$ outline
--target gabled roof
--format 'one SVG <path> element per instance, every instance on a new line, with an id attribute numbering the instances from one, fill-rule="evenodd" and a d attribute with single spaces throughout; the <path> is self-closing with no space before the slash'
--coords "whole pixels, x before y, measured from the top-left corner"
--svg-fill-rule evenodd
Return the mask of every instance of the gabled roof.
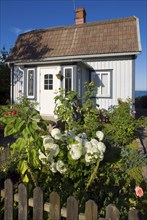
<path id="1" fill-rule="evenodd" d="M 43 60 L 49 58 L 56 58 L 70 56 L 75 57 L 73 56 L 96 55 L 104 54 L 125 53 L 130 53 L 135 54 L 141 51 L 140 44 L 140 37 L 137 17 L 133 16 L 132 17 L 117 19 L 95 22 L 86 23 L 78 25 L 74 25 L 62 27 L 50 28 L 38 30 L 33 31 L 19 35 L 19 36 L 9 58 L 9 61 L 14 61 Z"/>

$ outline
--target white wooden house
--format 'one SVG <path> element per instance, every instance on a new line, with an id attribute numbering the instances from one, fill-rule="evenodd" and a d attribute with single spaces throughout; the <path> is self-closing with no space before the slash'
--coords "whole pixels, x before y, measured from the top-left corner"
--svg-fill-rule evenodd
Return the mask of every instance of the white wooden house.
<path id="1" fill-rule="evenodd" d="M 11 68 L 11 101 L 16 102 L 18 97 L 22 94 L 30 99 L 39 102 L 38 109 L 42 115 L 53 116 L 55 91 L 60 87 L 67 90 L 73 90 L 78 91 L 80 98 L 83 94 L 84 90 L 84 82 L 88 82 L 93 81 L 97 87 L 96 102 L 103 108 L 107 109 L 111 106 L 117 105 L 117 99 L 120 98 L 124 100 L 128 98 L 134 99 L 135 87 L 135 60 L 137 56 L 141 51 L 139 24 L 138 18 L 134 16 L 126 18 L 115 19 L 95 22 L 86 23 L 86 11 L 82 8 L 78 8 L 76 11 L 76 19 L 74 25 L 61 27 L 51 28 L 36 30 L 19 35 L 8 61 Z M 60 80 L 57 76 L 62 74 L 63 80 Z"/>

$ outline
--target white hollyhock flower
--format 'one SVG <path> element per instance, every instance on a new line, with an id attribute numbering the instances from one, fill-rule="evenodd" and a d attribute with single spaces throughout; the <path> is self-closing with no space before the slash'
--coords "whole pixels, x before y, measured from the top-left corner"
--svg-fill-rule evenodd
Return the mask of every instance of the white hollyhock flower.
<path id="1" fill-rule="evenodd" d="M 82 145 L 82 140 L 79 136 L 75 136 L 75 140 Z"/>
<path id="2" fill-rule="evenodd" d="M 85 154 L 87 152 L 91 153 L 92 149 L 92 143 L 90 141 L 86 141 L 84 145 Z"/>
<path id="3" fill-rule="evenodd" d="M 56 167 L 56 163 L 54 162 L 52 162 L 50 166 L 50 170 L 54 173 L 58 172 L 57 171 Z"/>
<path id="4" fill-rule="evenodd" d="M 39 160 L 43 161 L 41 162 L 45 164 L 45 161 L 47 158 L 40 150 L 39 148 Z"/>
<path id="5" fill-rule="evenodd" d="M 97 146 L 99 151 L 103 153 L 106 151 L 106 147 L 104 143 L 102 142 L 98 142 L 98 145 Z"/>
<path id="6" fill-rule="evenodd" d="M 49 143 L 44 146 L 45 147 L 45 151 L 49 152 L 49 154 L 50 154 L 54 157 L 56 157 L 60 151 L 59 145 L 51 143 Z"/>
<path id="7" fill-rule="evenodd" d="M 77 135 L 80 139 L 87 139 L 87 137 L 86 133 L 81 133 Z"/>
<path id="8" fill-rule="evenodd" d="M 66 168 L 64 163 L 62 162 L 64 161 L 58 160 L 56 164 L 56 168 L 58 172 L 61 172 L 59 173 L 64 174 L 67 170 L 67 168 Z"/>
<path id="9" fill-rule="evenodd" d="M 104 154 L 101 152 L 99 156 L 99 160 L 102 161 L 104 158 Z"/>
<path id="10" fill-rule="evenodd" d="M 39 149 L 39 158 L 40 160 L 45 159 L 47 158 Z"/>
<path id="11" fill-rule="evenodd" d="M 52 128 L 51 134 L 53 138 L 57 140 L 61 139 L 62 136 L 61 132 L 58 128 L 54 128 L 53 130 Z"/>
<path id="12" fill-rule="evenodd" d="M 48 143 L 54 143 L 54 141 L 50 135 L 45 135 L 47 136 L 42 136 L 43 140 L 43 145 L 47 144 Z"/>
<path id="13" fill-rule="evenodd" d="M 95 139 L 91 139 L 91 141 L 90 141 L 92 145 L 92 147 L 94 152 L 98 152 L 98 144 L 99 142 Z"/>
<path id="14" fill-rule="evenodd" d="M 85 153 L 85 159 L 86 163 L 90 163 L 91 162 L 93 158 L 92 155 L 87 153 L 86 155 Z"/>
<path id="15" fill-rule="evenodd" d="M 104 137 L 104 133 L 101 131 L 97 131 L 96 134 L 97 138 L 98 136 L 99 141 L 102 141 Z"/>
<path id="16" fill-rule="evenodd" d="M 72 144 L 69 152 L 73 160 L 78 160 L 82 155 L 82 146 L 79 144 Z"/>
<path id="17" fill-rule="evenodd" d="M 65 131 L 65 135 L 69 138 L 75 138 L 75 135 L 72 130 L 68 130 L 70 131 Z"/>

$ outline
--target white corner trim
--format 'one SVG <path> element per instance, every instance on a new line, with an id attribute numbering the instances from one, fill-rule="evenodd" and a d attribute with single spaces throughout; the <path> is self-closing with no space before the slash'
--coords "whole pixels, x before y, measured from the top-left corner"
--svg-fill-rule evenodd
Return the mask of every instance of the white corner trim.
<path id="1" fill-rule="evenodd" d="M 137 37 L 138 41 L 139 51 L 142 51 L 141 41 L 140 34 L 140 29 L 139 22 L 139 18 L 136 17 L 137 29 Z"/>

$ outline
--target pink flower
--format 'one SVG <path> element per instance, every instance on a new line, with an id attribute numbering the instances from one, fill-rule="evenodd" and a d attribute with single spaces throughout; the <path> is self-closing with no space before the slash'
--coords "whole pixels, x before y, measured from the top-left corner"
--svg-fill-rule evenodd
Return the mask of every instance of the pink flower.
<path id="1" fill-rule="evenodd" d="M 16 116 L 17 114 L 17 110 L 14 109 L 11 114 L 13 115 L 11 116 Z"/>
<path id="2" fill-rule="evenodd" d="M 143 194 L 143 189 L 141 187 L 137 186 L 135 189 L 136 194 L 138 197 L 142 197 L 144 193 Z"/>

